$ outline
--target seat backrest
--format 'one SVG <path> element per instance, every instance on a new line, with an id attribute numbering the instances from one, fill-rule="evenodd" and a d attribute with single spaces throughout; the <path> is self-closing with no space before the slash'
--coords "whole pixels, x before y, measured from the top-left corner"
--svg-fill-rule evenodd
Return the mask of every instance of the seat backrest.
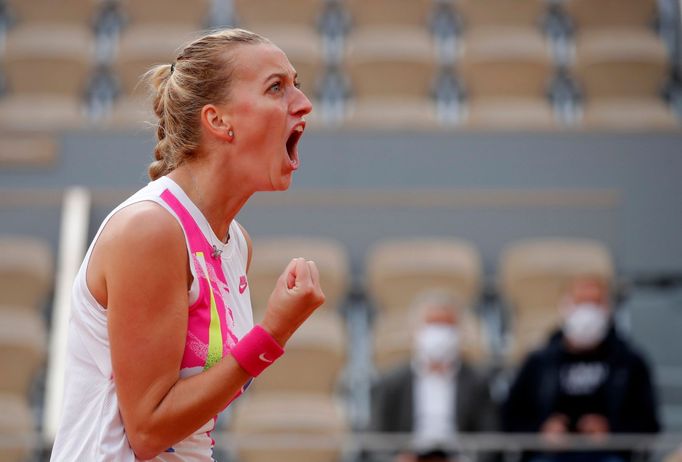
<path id="1" fill-rule="evenodd" d="M 31 384 L 39 367 L 45 359 L 46 351 L 47 335 L 42 316 L 36 312 L 15 307 L 0 306 L 0 372 L 0 392 L 16 393 L 21 396 L 28 397 Z"/>
<path id="2" fill-rule="evenodd" d="M 479 27 L 498 26 L 508 26 L 538 28 L 548 4 L 543 0 L 456 0 L 455 7 L 466 27 L 471 29 Z"/>
<path id="3" fill-rule="evenodd" d="M 567 0 L 562 3 L 571 20 L 579 30 L 607 27 L 613 27 L 652 28 L 658 12 L 657 0 Z"/>
<path id="4" fill-rule="evenodd" d="M 53 258 L 51 249 L 47 243 L 39 239 L 23 236 L 1 236 L 0 241 L 0 286 L 0 305 L 15 306 L 26 309 L 38 311 L 53 283 Z"/>
<path id="5" fill-rule="evenodd" d="M 353 28 L 359 28 L 377 26 L 407 26 L 428 28 L 429 16 L 432 10 L 433 4 L 432 0 L 346 0 L 344 4 L 351 17 Z"/>
<path id="6" fill-rule="evenodd" d="M 320 274 L 320 284 L 326 298 L 325 304 L 320 309 L 328 311 L 335 311 L 343 301 L 347 291 L 350 278 L 349 260 L 345 249 L 340 242 L 331 239 L 298 237 L 254 237 L 254 251 L 251 265 L 248 276 L 253 309 L 256 316 L 263 313 L 276 282 L 292 258 L 300 257 L 315 261 Z"/>
<path id="7" fill-rule="evenodd" d="M 405 312 L 419 293 L 431 289 L 440 289 L 450 293 L 462 300 L 465 307 L 472 307 L 477 301 L 480 289 L 482 265 L 478 250 L 469 242 L 454 238 L 407 238 L 405 239 L 388 239 L 377 243 L 369 251 L 366 265 L 367 271 L 367 289 L 372 300 L 379 309 L 387 311 Z"/>

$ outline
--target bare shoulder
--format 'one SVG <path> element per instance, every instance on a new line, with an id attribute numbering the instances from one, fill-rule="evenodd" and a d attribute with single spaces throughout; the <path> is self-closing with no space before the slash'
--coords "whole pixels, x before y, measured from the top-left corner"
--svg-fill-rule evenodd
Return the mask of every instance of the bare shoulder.
<path id="1" fill-rule="evenodd" d="M 157 249 L 169 249 L 178 245 L 184 252 L 184 236 L 181 226 L 173 216 L 160 205 L 150 201 L 143 201 L 124 208 L 113 216 L 102 233 L 101 239 L 106 246 L 112 245 L 125 253 L 126 249 L 137 250 L 142 247 L 152 250 Z"/>

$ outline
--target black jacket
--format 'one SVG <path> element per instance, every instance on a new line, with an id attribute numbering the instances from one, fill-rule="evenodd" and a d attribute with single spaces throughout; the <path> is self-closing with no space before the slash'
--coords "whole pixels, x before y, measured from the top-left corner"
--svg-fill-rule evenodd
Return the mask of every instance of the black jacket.
<path id="1" fill-rule="evenodd" d="M 649 368 L 643 357 L 637 352 L 612 328 L 602 343 L 610 370 L 605 386 L 607 399 L 606 416 L 612 433 L 654 433 L 660 430 L 657 414 L 657 402 Z M 520 369 L 502 409 L 503 427 L 507 432 L 522 432 L 531 433 L 538 432 L 546 419 L 556 411 L 557 398 L 559 394 L 559 367 L 561 356 L 564 352 L 564 338 L 560 331 L 552 335 L 545 347 L 529 355 Z"/>

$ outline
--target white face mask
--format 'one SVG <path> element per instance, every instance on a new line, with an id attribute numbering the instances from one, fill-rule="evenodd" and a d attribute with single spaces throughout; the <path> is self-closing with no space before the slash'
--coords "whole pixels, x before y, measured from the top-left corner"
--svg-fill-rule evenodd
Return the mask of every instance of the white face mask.
<path id="1" fill-rule="evenodd" d="M 425 365 L 434 363 L 449 364 L 455 361 L 458 355 L 459 337 L 456 327 L 445 324 L 426 324 L 417 333 L 415 340 L 415 356 L 419 364 Z"/>
<path id="2" fill-rule="evenodd" d="M 609 315 L 608 310 L 594 303 L 582 303 L 568 307 L 564 317 L 563 332 L 572 345 L 580 349 L 589 349 L 599 344 L 604 338 L 607 332 L 609 324 Z"/>

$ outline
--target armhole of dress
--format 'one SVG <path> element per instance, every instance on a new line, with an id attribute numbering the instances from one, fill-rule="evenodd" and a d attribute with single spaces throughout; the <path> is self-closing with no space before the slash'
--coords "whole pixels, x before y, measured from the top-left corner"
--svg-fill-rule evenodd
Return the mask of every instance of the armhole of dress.
<path id="1" fill-rule="evenodd" d="M 236 249 L 239 253 L 243 267 L 245 273 L 248 263 L 248 245 L 240 224 L 235 220 L 233 220 L 234 227 L 236 231 Z"/>

